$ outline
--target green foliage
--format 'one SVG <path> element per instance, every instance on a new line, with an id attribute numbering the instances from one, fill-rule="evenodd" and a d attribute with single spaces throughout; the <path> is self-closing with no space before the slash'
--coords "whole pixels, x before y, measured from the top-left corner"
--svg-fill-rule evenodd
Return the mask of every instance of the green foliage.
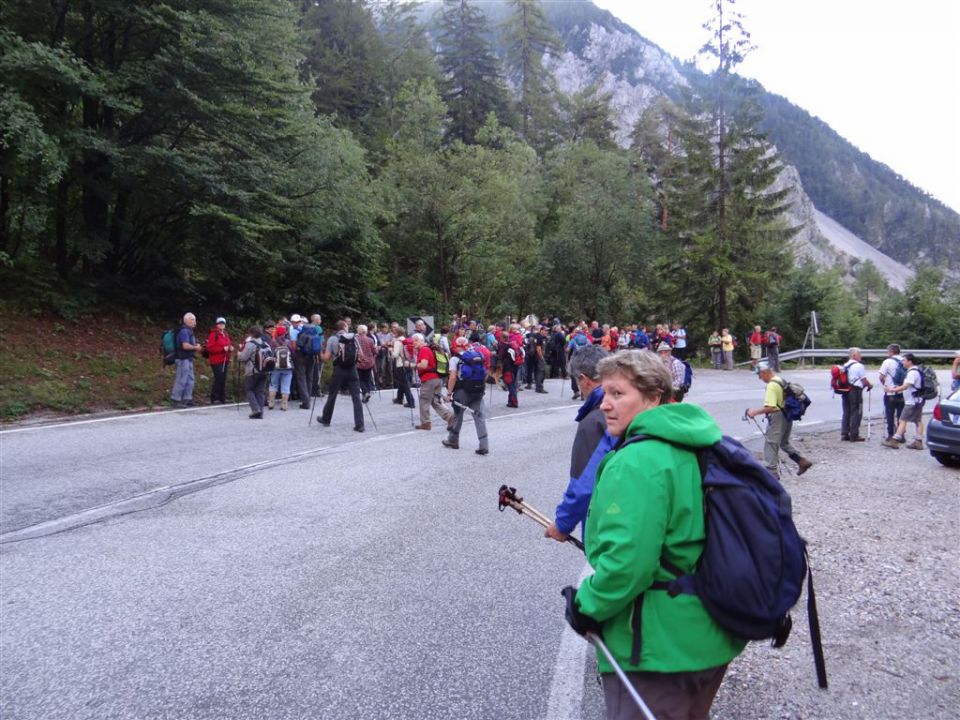
<path id="1" fill-rule="evenodd" d="M 438 63 L 445 79 L 443 97 L 448 107 L 450 122 L 447 133 L 448 139 L 471 143 L 491 112 L 504 118 L 510 115 L 508 93 L 503 82 L 503 74 L 491 44 L 487 39 L 488 24 L 484 13 L 466 0 L 444 0 L 439 21 L 439 52 Z"/>

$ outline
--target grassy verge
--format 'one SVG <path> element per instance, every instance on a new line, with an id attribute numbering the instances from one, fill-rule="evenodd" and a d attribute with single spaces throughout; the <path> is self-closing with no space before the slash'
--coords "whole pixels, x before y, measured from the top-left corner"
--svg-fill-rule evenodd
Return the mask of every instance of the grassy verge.
<path id="1" fill-rule="evenodd" d="M 0 407 L 0 421 L 7 422 L 37 414 L 75 414 L 109 410 L 128 410 L 150 408 L 165 404 L 172 386 L 174 369 L 160 364 L 159 339 L 164 327 L 148 321 L 115 316 L 99 316 L 68 320 L 58 318 L 17 315 L 6 310 L 0 313 Z M 195 398 L 201 401 L 208 396 L 212 376 L 206 363 L 198 359 Z"/>

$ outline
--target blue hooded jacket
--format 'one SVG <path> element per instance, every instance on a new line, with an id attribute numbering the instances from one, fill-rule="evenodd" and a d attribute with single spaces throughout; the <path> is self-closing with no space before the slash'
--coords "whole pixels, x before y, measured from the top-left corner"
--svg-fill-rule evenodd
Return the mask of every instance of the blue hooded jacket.
<path id="1" fill-rule="evenodd" d="M 590 394 L 577 413 L 576 420 L 579 423 L 571 454 L 570 478 L 563 499 L 556 509 L 555 520 L 557 528 L 565 534 L 571 534 L 578 524 L 582 524 L 585 520 L 593 491 L 597 470 L 603 457 L 615 446 L 617 439 L 610 436 L 606 431 L 606 424 L 600 406 L 603 399 L 603 389 L 597 386 Z"/>

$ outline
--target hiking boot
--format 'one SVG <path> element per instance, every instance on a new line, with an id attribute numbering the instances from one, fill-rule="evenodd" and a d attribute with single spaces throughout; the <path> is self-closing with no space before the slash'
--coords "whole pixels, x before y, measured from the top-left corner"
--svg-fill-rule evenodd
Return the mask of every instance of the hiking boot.
<path id="1" fill-rule="evenodd" d="M 317 420 L 318 423 L 325 427 L 329 427 L 330 425 L 330 421 L 325 421 L 320 417 L 318 417 Z"/>
<path id="2" fill-rule="evenodd" d="M 281 396 L 280 407 L 281 411 L 285 411 L 288 409 L 288 405 L 289 395 L 287 394 L 282 394 Z"/>
<path id="3" fill-rule="evenodd" d="M 901 437 L 894 434 L 893 439 L 894 441 L 900 444 L 904 444 L 907 442 L 906 441 L 905 437 Z"/>
<path id="4" fill-rule="evenodd" d="M 403 404 L 403 400 L 401 399 L 395 398 L 391 401 L 395 404 Z"/>
<path id="5" fill-rule="evenodd" d="M 797 461 L 798 468 L 797 473 L 798 476 L 802 475 L 809 469 L 813 466 L 813 462 L 801 456 Z"/>
<path id="6" fill-rule="evenodd" d="M 426 423 L 417 424 L 414 429 L 421 430 L 429 431 L 433 428 L 430 422 L 424 422 Z"/>
<path id="7" fill-rule="evenodd" d="M 906 445 L 907 449 L 922 450 L 923 448 L 923 442 L 918 438 Z"/>
<path id="8" fill-rule="evenodd" d="M 881 444 L 886 447 L 893 449 L 900 449 L 900 443 L 894 438 L 886 438 Z"/>
<path id="9" fill-rule="evenodd" d="M 250 419 L 262 419 L 263 415 L 262 411 L 258 412 L 252 413 L 249 416 Z"/>
<path id="10" fill-rule="evenodd" d="M 353 428 L 354 431 L 357 432 L 361 433 L 365 432 L 365 428 L 362 426 L 358 426 Z"/>
<path id="11" fill-rule="evenodd" d="M 301 403 L 299 406 L 300 409 L 311 409 L 311 405 L 308 403 Z"/>
<path id="12" fill-rule="evenodd" d="M 479 448 L 474 452 L 477 454 L 483 456 L 484 456 L 490 453 L 488 448 Z"/>
<path id="13" fill-rule="evenodd" d="M 541 394 L 549 394 L 547 393 L 549 392 L 542 388 L 538 388 L 535 392 Z"/>
<path id="14" fill-rule="evenodd" d="M 364 393 L 362 400 L 363 403 L 367 403 L 370 399 L 371 396 L 370 393 Z"/>
<path id="15" fill-rule="evenodd" d="M 858 437 L 853 437 L 849 438 L 850 443 L 851 442 L 865 442 L 866 439 L 862 437 L 856 436 Z"/>
<path id="16" fill-rule="evenodd" d="M 267 402 L 267 407 L 271 410 L 273 410 L 275 406 L 276 391 L 271 389 L 268 393 Z"/>
<path id="17" fill-rule="evenodd" d="M 414 403 L 407 403 L 403 405 L 405 406 L 404 407 L 412 409 L 416 407 Z"/>
<path id="18" fill-rule="evenodd" d="M 441 442 L 443 446 L 452 449 L 459 449 L 459 445 L 457 442 L 453 442 L 446 439 L 443 439 Z"/>

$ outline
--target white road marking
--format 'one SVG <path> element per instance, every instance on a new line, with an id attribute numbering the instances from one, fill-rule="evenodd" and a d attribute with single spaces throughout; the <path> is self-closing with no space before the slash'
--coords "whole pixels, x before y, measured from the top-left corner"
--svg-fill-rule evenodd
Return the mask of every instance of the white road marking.
<path id="1" fill-rule="evenodd" d="M 577 634 L 565 623 L 561 637 L 550 688 L 545 720 L 579 720 L 582 716 L 581 710 L 584 686 L 584 672 L 589 646 L 585 639 Z M 586 563 L 579 579 L 578 585 L 593 572 Z"/>
<path id="2" fill-rule="evenodd" d="M 63 422 L 37 425 L 0 431 L 0 436 L 4 435 L 66 427 L 73 427 L 82 425 L 147 417 L 163 416 L 169 414 L 194 412 L 204 410 L 236 409 L 234 404 L 215 406 L 200 406 L 188 408 L 141 412 L 128 414 L 122 414 L 84 420 L 71 420 Z"/>

